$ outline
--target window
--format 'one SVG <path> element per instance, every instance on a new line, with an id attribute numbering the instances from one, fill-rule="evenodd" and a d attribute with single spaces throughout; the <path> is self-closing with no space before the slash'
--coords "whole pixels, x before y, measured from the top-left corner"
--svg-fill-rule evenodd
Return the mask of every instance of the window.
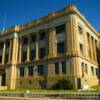
<path id="1" fill-rule="evenodd" d="M 82 69 L 82 76 L 84 76 L 84 70 L 85 72 L 84 68 L 84 64 L 83 61 L 81 65 Z"/>
<path id="2" fill-rule="evenodd" d="M 98 74 L 98 68 L 95 68 L 96 74 L 97 76 Z"/>
<path id="3" fill-rule="evenodd" d="M 24 82 L 20 81 L 20 85 L 22 85 L 22 83 Z"/>
<path id="4" fill-rule="evenodd" d="M 29 85 L 33 84 L 32 83 L 31 79 L 30 81 L 29 79 Z"/>
<path id="5" fill-rule="evenodd" d="M 60 25 L 56 27 L 56 34 L 57 34 L 61 33 L 65 31 L 65 24 L 61 25 Z"/>
<path id="6" fill-rule="evenodd" d="M 44 74 L 44 65 L 38 65 L 38 74 L 41 76 L 45 75 Z"/>
<path id="7" fill-rule="evenodd" d="M 21 67 L 20 70 L 20 77 L 24 77 L 24 68 Z"/>
<path id="8" fill-rule="evenodd" d="M 28 43 L 28 37 L 23 37 L 23 45 L 27 45 Z"/>
<path id="9" fill-rule="evenodd" d="M 40 40 L 44 40 L 46 36 L 46 33 L 45 32 L 41 32 L 40 35 Z"/>
<path id="10" fill-rule="evenodd" d="M 2 56 L 0 54 L 0 63 L 2 63 Z"/>
<path id="11" fill-rule="evenodd" d="M 55 74 L 59 74 L 59 63 L 55 63 Z"/>
<path id="12" fill-rule="evenodd" d="M 40 59 L 44 57 L 45 57 L 46 53 L 46 49 L 44 48 L 40 48 Z"/>
<path id="13" fill-rule="evenodd" d="M 6 47 L 10 47 L 10 40 L 7 40 L 6 43 Z"/>
<path id="14" fill-rule="evenodd" d="M 28 68 L 28 76 L 33 76 L 33 68 L 34 67 L 30 66 Z"/>
<path id="15" fill-rule="evenodd" d="M 81 35 L 82 33 L 82 29 L 79 25 L 78 27 L 78 30 Z"/>
<path id="16" fill-rule="evenodd" d="M 22 62 L 25 62 L 27 59 L 27 52 L 25 51 L 23 51 L 22 56 Z"/>
<path id="17" fill-rule="evenodd" d="M 80 51 L 82 55 L 83 53 L 84 50 L 83 49 L 83 44 L 80 43 Z"/>
<path id="18" fill-rule="evenodd" d="M 94 74 L 94 68 L 95 67 L 91 66 L 91 72 L 93 76 Z"/>
<path id="19" fill-rule="evenodd" d="M 5 56 L 5 62 L 6 64 L 9 60 L 9 55 L 7 53 Z"/>
<path id="20" fill-rule="evenodd" d="M 31 60 L 33 60 L 36 56 L 36 50 L 33 50 L 32 48 L 30 56 Z"/>
<path id="21" fill-rule="evenodd" d="M 88 75 L 88 71 L 87 64 L 85 64 L 85 71 Z"/>
<path id="22" fill-rule="evenodd" d="M 66 62 L 61 62 L 62 64 L 62 73 L 65 74 L 66 74 Z"/>
<path id="23" fill-rule="evenodd" d="M 36 35 L 32 35 L 31 38 L 31 42 L 34 43 L 36 42 Z"/>
<path id="24" fill-rule="evenodd" d="M 61 43 L 57 43 L 57 53 L 60 54 L 60 53 L 64 53 L 64 42 L 59 42 Z"/>

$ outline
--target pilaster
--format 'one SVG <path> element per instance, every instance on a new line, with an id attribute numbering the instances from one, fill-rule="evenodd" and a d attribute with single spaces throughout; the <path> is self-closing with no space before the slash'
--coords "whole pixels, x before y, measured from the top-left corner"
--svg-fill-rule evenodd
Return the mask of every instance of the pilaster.
<path id="1" fill-rule="evenodd" d="M 10 44 L 9 55 L 9 62 L 11 62 L 12 50 L 12 39 L 10 39 Z"/>
<path id="2" fill-rule="evenodd" d="M 11 74 L 10 81 L 10 89 L 15 89 L 16 83 L 16 71 L 17 71 L 16 67 L 18 55 L 18 38 L 16 33 L 14 33 L 13 43 L 12 56 L 12 65 L 10 69 L 11 72 L 9 73 Z"/>
<path id="3" fill-rule="evenodd" d="M 3 47 L 3 53 L 2 60 L 2 64 L 6 63 L 5 62 L 5 52 L 6 46 L 6 42 L 4 40 Z"/>
<path id="4" fill-rule="evenodd" d="M 69 30 L 69 36 L 70 34 L 69 38 L 70 44 L 69 43 L 70 47 L 70 50 L 72 54 L 79 54 L 79 50 L 80 52 L 79 47 L 79 36 L 77 26 L 78 25 L 77 20 L 75 16 L 76 15 L 71 15 L 70 17 Z"/>
<path id="5" fill-rule="evenodd" d="M 27 52 L 27 60 L 29 63 L 30 59 L 30 35 L 28 35 L 28 39 Z"/>
<path id="6" fill-rule="evenodd" d="M 39 33 L 36 33 L 36 60 L 39 60 Z"/>
<path id="7" fill-rule="evenodd" d="M 57 55 L 56 46 L 56 31 L 54 27 L 53 27 L 49 29 L 49 57 L 55 57 Z"/>
<path id="8" fill-rule="evenodd" d="M 22 59 L 21 61 L 22 55 L 22 38 L 19 38 L 19 63 L 21 63 Z"/>

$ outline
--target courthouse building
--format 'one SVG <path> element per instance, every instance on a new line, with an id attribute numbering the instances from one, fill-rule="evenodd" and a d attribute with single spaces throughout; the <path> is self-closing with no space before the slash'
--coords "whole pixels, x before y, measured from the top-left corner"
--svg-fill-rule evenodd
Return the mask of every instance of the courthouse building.
<path id="1" fill-rule="evenodd" d="M 98 47 L 100 47 L 100 33 L 96 30 L 91 25 L 86 19 L 77 9 L 74 5 L 70 5 L 58 11 L 54 12 L 51 13 L 37 20 L 28 23 L 24 25 L 16 26 L 16 25 L 2 32 L 0 32 L 0 89 L 4 89 L 9 88 L 7 89 L 26 88 L 50 88 L 58 81 L 56 80 L 65 79 L 71 82 L 75 88 L 79 88 L 84 85 L 92 86 L 100 84 L 99 83 L 99 63 L 98 63 L 100 60 L 97 55 L 97 51 L 99 51 Z"/>

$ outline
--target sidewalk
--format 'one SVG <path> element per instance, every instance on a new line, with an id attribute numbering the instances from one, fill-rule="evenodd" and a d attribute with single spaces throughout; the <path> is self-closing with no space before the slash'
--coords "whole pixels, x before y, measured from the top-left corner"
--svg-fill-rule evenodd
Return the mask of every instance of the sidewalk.
<path id="1" fill-rule="evenodd" d="M 0 96 L 0 100 L 67 100 L 65 99 L 56 99 L 44 98 L 33 98 L 21 97 L 12 97 Z"/>

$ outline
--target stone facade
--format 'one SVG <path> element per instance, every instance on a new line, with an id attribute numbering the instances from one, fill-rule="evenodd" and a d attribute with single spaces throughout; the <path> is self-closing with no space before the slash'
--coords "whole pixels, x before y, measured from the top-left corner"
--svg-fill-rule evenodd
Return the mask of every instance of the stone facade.
<path id="1" fill-rule="evenodd" d="M 75 88 L 79 88 L 83 85 L 86 85 L 91 86 L 99 84 L 99 78 L 98 80 L 99 72 L 99 67 L 97 59 L 97 49 L 99 42 L 99 35 L 98 33 L 90 24 L 85 18 L 77 9 L 74 5 L 71 5 L 59 11 L 51 13 L 48 15 L 44 17 L 34 21 L 21 26 L 14 26 L 2 32 L 1 31 L 0 38 L 0 84 L 2 86 L 7 86 L 8 89 L 23 88 L 49 88 L 53 86 L 59 79 L 66 79 L 70 81 L 73 85 Z"/>

